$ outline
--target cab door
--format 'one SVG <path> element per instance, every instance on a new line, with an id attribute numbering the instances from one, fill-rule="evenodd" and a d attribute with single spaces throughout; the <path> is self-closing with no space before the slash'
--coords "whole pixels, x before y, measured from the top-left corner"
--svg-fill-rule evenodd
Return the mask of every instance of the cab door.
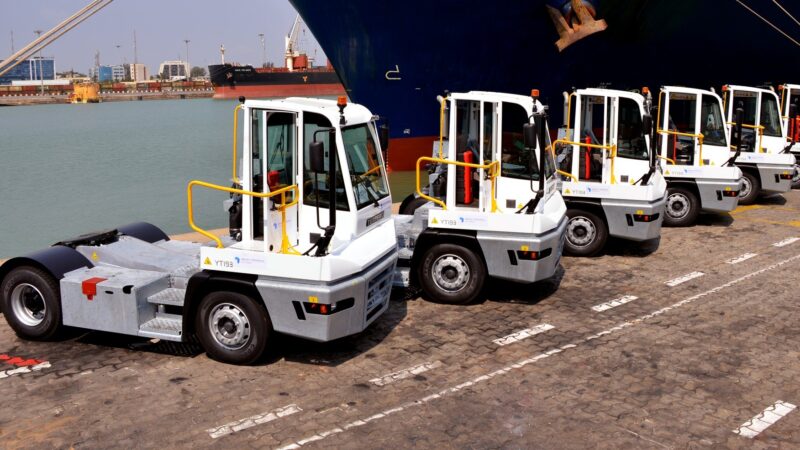
<path id="1" fill-rule="evenodd" d="M 529 115 L 523 106 L 515 103 L 507 102 L 501 102 L 497 105 L 499 108 L 495 160 L 500 162 L 500 174 L 496 182 L 496 202 L 499 210 L 513 211 L 521 208 L 534 198 L 538 190 L 540 173 L 536 149 L 528 149 L 524 147 L 523 125 L 530 122 Z M 487 212 L 491 206 L 487 205 Z"/>
<path id="2" fill-rule="evenodd" d="M 252 116 L 251 151 L 253 174 L 253 191 L 261 193 L 270 193 L 296 184 L 297 162 L 297 115 L 291 112 L 263 110 L 253 110 Z M 298 205 L 283 207 L 296 201 L 294 190 L 289 190 L 283 195 L 279 194 L 268 198 L 252 198 L 253 240 L 263 240 L 266 251 L 281 252 L 284 233 L 290 247 L 298 244 Z"/>

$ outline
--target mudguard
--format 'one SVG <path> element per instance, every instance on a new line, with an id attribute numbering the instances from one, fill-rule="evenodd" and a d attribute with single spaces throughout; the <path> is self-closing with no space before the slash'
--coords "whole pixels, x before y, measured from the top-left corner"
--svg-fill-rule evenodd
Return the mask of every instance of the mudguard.
<path id="1" fill-rule="evenodd" d="M 204 270 L 194 274 L 188 281 L 183 308 L 183 336 L 191 336 L 194 332 L 195 322 L 194 318 L 196 314 L 199 304 L 208 293 L 221 290 L 231 291 L 246 295 L 260 302 L 265 306 L 262 298 L 255 284 L 259 276 L 255 275 Z"/>
<path id="2" fill-rule="evenodd" d="M 149 243 L 153 243 L 161 241 L 169 241 L 169 236 L 156 226 L 146 222 L 137 222 L 118 227 L 117 230 L 119 234 L 133 237 Z"/>
<path id="3" fill-rule="evenodd" d="M 51 274 L 56 280 L 60 280 L 67 273 L 83 267 L 92 268 L 93 264 L 81 254 L 72 248 L 59 245 L 57 245 L 46 249 L 23 256 L 10 259 L 0 267 L 0 284 L 9 272 L 15 268 L 20 266 L 27 265 L 40 268 Z"/>

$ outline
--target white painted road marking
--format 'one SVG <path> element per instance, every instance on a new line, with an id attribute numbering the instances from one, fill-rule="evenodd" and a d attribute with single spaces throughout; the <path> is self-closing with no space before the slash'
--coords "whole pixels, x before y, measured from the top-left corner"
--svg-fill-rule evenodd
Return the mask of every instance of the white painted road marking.
<path id="1" fill-rule="evenodd" d="M 435 368 L 439 367 L 443 364 L 437 360 L 436 362 L 422 364 L 395 372 L 389 374 L 381 377 L 369 380 L 369 382 L 378 386 L 383 386 L 399 380 L 405 379 L 422 373 Z"/>
<path id="2" fill-rule="evenodd" d="M 262 424 L 270 422 L 279 418 L 291 415 L 303 410 L 295 404 L 291 404 L 284 407 L 276 409 L 272 411 L 256 415 L 217 427 L 206 430 L 209 433 L 210 437 L 215 439 L 227 435 Z"/>
<path id="3" fill-rule="evenodd" d="M 772 244 L 775 247 L 782 247 L 787 246 L 795 242 L 800 241 L 800 237 L 792 237 L 783 240 L 779 242 Z"/>
<path id="4" fill-rule="evenodd" d="M 503 346 L 511 344 L 541 333 L 550 330 L 554 328 L 554 326 L 547 324 L 541 324 L 530 328 L 519 331 L 507 336 L 493 340 L 493 343 L 499 346 Z"/>
<path id="5" fill-rule="evenodd" d="M 666 285 L 673 287 L 682 284 L 691 280 L 697 278 L 704 276 L 704 272 L 693 272 L 682 276 L 665 282 Z"/>
<path id="6" fill-rule="evenodd" d="M 743 424 L 732 432 L 747 438 L 753 439 L 759 434 L 795 409 L 796 405 L 779 400 L 751 419 Z"/>
<path id="7" fill-rule="evenodd" d="M 729 264 L 738 264 L 745 261 L 755 257 L 758 255 L 754 253 L 746 253 L 742 255 L 732 259 L 725 261 Z"/>
<path id="8" fill-rule="evenodd" d="M 358 427 L 403 411 L 412 407 L 424 405 L 434 400 L 459 392 L 464 389 L 510 372 L 562 352 L 576 347 L 605 335 L 613 333 L 661 315 L 667 312 L 723 290 L 761 274 L 775 269 L 800 259 L 800 253 L 798 255 L 753 272 L 701 293 L 694 295 L 674 304 L 627 322 L 622 323 L 612 328 L 569 344 L 559 347 L 486 374 L 460 384 L 416 400 L 404 403 L 396 407 L 388 409 L 368 417 L 356 420 L 297 441 L 280 448 L 280 450 L 296 449 L 308 443 L 321 440 L 329 436 L 342 433 L 350 429 Z"/>
<path id="9" fill-rule="evenodd" d="M 0 379 L 8 378 L 8 377 L 21 374 L 28 373 L 35 371 L 39 371 L 51 367 L 51 364 L 46 361 L 32 366 L 28 366 L 20 367 L 3 371 L 0 371 Z"/>
<path id="10" fill-rule="evenodd" d="M 625 304 L 638 299 L 638 297 L 630 295 L 626 295 L 617 299 L 604 303 L 591 307 L 595 312 L 602 312 Z"/>

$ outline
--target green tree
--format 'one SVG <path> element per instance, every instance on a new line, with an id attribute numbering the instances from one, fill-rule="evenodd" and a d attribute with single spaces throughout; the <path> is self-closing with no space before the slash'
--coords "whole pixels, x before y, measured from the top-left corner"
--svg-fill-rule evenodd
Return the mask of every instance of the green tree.
<path id="1" fill-rule="evenodd" d="M 206 70 L 204 67 L 196 66 L 191 68 L 190 72 L 190 76 L 193 78 L 198 78 L 207 76 L 206 75 Z"/>

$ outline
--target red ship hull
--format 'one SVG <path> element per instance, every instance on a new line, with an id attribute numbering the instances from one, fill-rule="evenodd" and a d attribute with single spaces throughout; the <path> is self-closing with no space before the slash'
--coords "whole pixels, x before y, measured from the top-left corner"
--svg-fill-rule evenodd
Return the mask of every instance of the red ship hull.
<path id="1" fill-rule="evenodd" d="M 299 96 L 329 96 L 346 95 L 344 88 L 341 84 L 333 83 L 335 84 L 300 84 L 278 85 L 255 85 L 215 86 L 215 93 L 213 98 L 218 99 L 233 99 L 243 96 L 246 98 L 265 98 Z"/>

